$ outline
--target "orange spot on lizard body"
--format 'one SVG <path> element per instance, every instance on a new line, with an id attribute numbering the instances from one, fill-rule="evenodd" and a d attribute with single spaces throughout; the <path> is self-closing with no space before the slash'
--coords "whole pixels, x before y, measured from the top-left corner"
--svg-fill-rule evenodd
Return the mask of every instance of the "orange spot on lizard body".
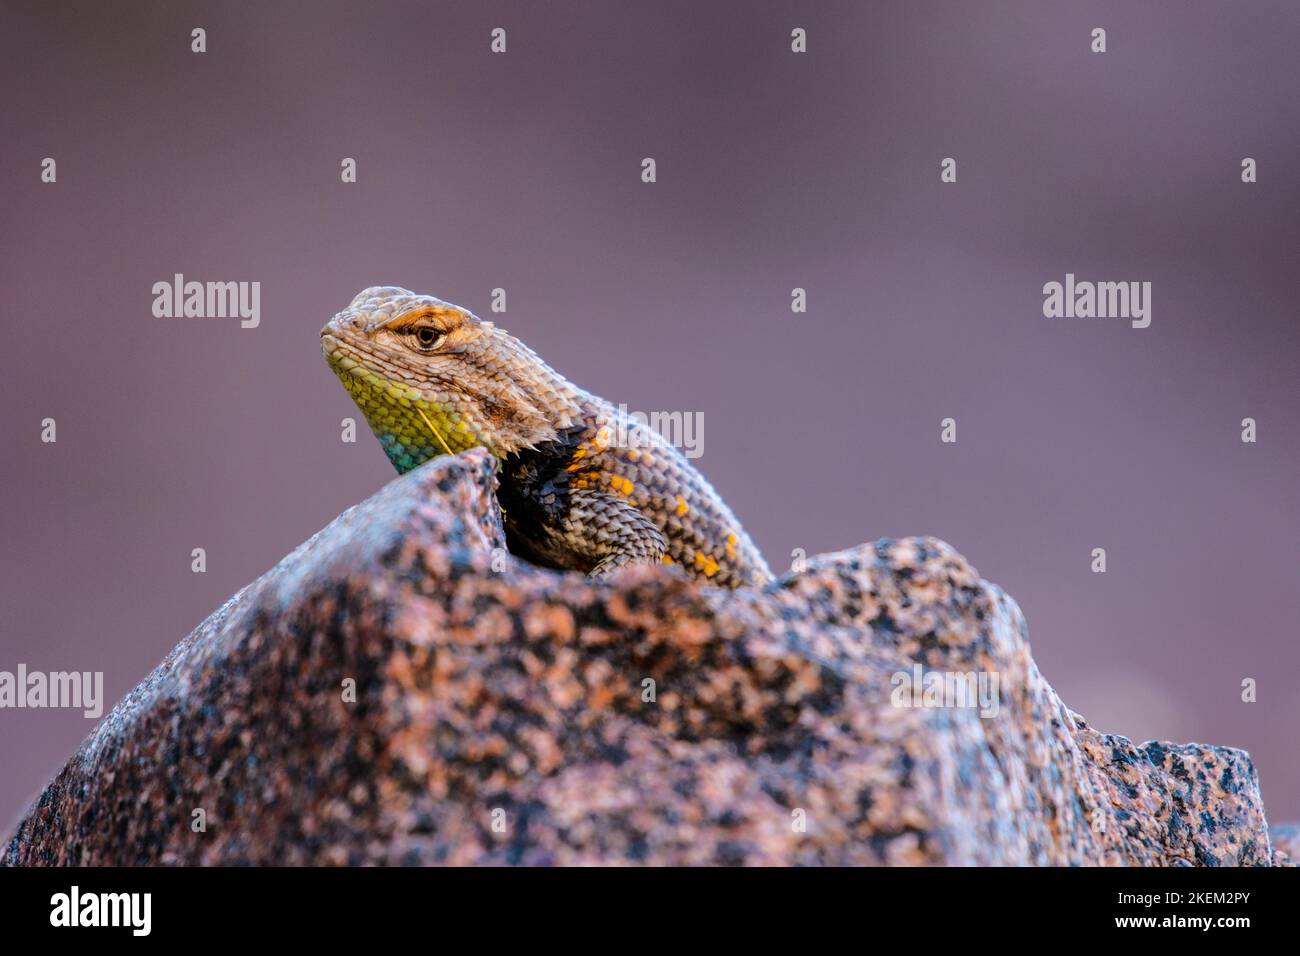
<path id="1" fill-rule="evenodd" d="M 719 571 L 720 567 L 717 562 L 711 556 L 697 552 L 694 559 L 695 566 L 700 569 L 706 577 L 711 577 Z"/>

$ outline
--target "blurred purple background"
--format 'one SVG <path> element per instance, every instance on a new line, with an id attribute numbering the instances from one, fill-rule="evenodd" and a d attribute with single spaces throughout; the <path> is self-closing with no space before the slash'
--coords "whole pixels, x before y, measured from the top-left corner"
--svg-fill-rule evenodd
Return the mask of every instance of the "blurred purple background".
<path id="1" fill-rule="evenodd" d="M 1026 3 L 509 3 L 5 4 L 0 15 L 4 150 L 0 150 L 0 271 L 5 299 L 0 532 L 0 669 L 103 670 L 109 707 L 212 610 L 337 514 L 394 477 L 368 430 L 354 446 L 339 442 L 339 419 L 358 414 L 319 356 L 317 330 L 363 286 L 394 282 L 488 313 L 491 288 L 508 290 L 509 313 L 494 317 L 583 387 L 635 409 L 703 412 L 704 468 L 777 568 L 797 549 L 832 551 L 884 536 L 931 534 L 947 539 L 1024 607 L 1037 663 L 1069 704 L 1105 732 L 1245 747 L 1255 757 L 1271 819 L 1300 818 L 1295 733 L 1300 712 L 1297 302 L 1300 10 L 1294 2 Z M 0 711 L 0 820 L 11 821 L 93 726 L 75 711 Z M 1152 281 L 1153 324 L 1043 318 L 1041 287 L 1070 271 L 1083 279 Z M 151 285 L 179 271 L 189 279 L 262 282 L 261 328 L 242 331 L 237 320 L 153 318 Z M 957 418 L 959 444 L 940 444 L 939 420 Z M 508 54 L 489 53 L 489 30 L 508 29 Z M 1088 52 L 1092 27 L 1107 28 L 1109 53 Z M 808 29 L 809 54 L 788 51 L 794 26 Z M 958 159 L 958 183 L 939 183 L 940 159 Z M 1091 548 L 1107 548 L 1109 573 L 1089 572 Z M 808 289 L 808 314 L 790 313 L 792 287 Z M 190 550 L 207 548 L 208 574 L 190 573 Z M 1239 182 L 1244 156 L 1259 161 L 1259 183 Z M 358 159 L 358 184 L 340 183 L 342 158 Z M 43 417 L 58 420 L 58 444 L 38 440 Z M 658 183 L 639 182 L 643 156 L 657 159 Z M 58 184 L 39 182 L 45 156 L 58 160 Z M 1259 421 L 1257 445 L 1238 438 L 1245 416 Z M 1259 680 L 1259 702 L 1240 702 L 1242 679 Z M 208 53 L 189 52 L 194 26 L 207 29 Z"/>

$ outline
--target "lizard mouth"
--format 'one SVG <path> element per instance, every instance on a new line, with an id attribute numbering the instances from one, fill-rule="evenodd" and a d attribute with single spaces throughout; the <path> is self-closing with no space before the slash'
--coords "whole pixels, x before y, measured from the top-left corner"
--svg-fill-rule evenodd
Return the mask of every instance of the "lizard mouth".
<path id="1" fill-rule="evenodd" d="M 347 376 L 353 379 L 364 379 L 367 372 L 377 377 L 400 381 L 399 375 L 385 376 L 382 369 L 388 366 L 397 366 L 392 360 L 328 330 L 323 330 L 321 334 L 322 350 L 331 369 L 340 377 Z M 420 373 L 428 382 L 478 401 L 483 400 L 481 396 L 465 388 L 463 384 L 453 379 L 424 368 Z"/>

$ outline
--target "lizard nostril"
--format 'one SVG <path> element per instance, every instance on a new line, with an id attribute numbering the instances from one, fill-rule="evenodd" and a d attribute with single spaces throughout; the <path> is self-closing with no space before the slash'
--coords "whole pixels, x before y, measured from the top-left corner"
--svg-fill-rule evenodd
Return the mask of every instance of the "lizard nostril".
<path id="1" fill-rule="evenodd" d="M 354 315 L 350 316 L 345 313 L 338 313 L 321 329 L 321 335 L 324 336 L 333 334 L 335 335 L 343 331 L 356 328 L 358 323 L 358 317 Z"/>

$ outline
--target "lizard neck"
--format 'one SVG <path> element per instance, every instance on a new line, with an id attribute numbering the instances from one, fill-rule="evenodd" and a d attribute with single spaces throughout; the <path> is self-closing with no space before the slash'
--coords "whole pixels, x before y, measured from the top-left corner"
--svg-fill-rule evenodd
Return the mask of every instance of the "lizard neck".
<path id="1" fill-rule="evenodd" d="M 366 417 L 390 462 L 400 475 L 432 459 L 478 447 L 487 448 L 498 460 L 556 442 L 570 431 L 594 419 L 606 403 L 576 387 L 539 360 L 527 376 L 505 381 L 466 380 L 452 389 L 433 381 L 411 383 L 397 406 L 386 400 Z M 387 395 L 404 384 L 386 381 L 382 384 Z"/>

